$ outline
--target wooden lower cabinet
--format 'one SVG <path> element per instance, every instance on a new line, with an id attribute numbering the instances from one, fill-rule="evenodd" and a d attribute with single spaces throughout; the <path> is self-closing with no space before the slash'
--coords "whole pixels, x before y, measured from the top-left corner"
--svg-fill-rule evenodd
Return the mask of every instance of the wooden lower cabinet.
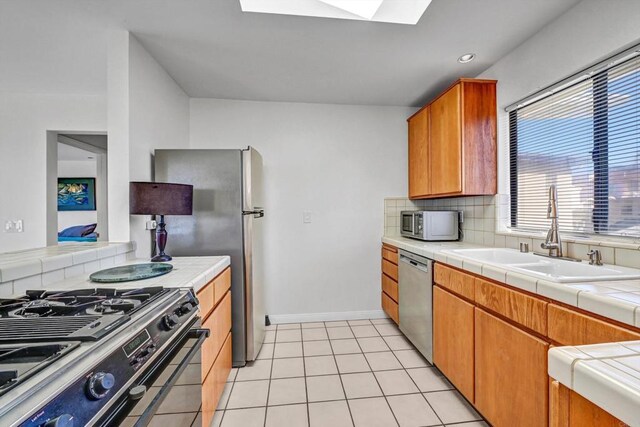
<path id="1" fill-rule="evenodd" d="M 228 268 L 199 291 L 197 296 L 201 299 L 200 312 L 202 319 L 202 327 L 210 330 L 210 335 L 204 342 L 201 349 L 202 406 L 202 427 L 210 425 L 219 400 L 223 392 L 226 380 L 232 367 L 231 338 L 231 328 L 232 324 L 231 311 L 231 294 L 230 290 L 231 270 Z"/>
<path id="2" fill-rule="evenodd" d="M 399 309 L 398 304 L 393 300 L 384 292 L 381 292 L 381 303 L 383 311 L 397 324 L 399 323 Z"/>
<path id="3" fill-rule="evenodd" d="M 381 282 L 382 286 L 381 299 L 381 306 L 384 312 L 397 324 L 399 323 L 399 313 L 398 280 L 398 249 L 388 244 L 383 244 L 382 251 L 382 265 Z"/>
<path id="4" fill-rule="evenodd" d="M 475 405 L 481 414 L 495 427 L 539 427 L 548 425 L 548 390 L 547 355 L 549 344 L 478 308 L 475 309 Z"/>
<path id="5" fill-rule="evenodd" d="M 627 425 L 580 395 L 561 384 L 553 379 L 550 384 L 550 427 L 625 427 Z"/>
<path id="6" fill-rule="evenodd" d="M 469 303 L 435 285 L 433 289 L 433 355 L 434 363 L 469 401 L 474 402 L 474 306 Z"/>

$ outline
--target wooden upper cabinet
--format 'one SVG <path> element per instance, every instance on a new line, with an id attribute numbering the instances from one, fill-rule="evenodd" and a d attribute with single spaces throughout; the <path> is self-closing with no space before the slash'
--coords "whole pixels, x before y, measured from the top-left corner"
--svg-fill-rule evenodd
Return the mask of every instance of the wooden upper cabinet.
<path id="1" fill-rule="evenodd" d="M 414 199 L 452 196 L 479 195 L 494 195 L 497 190 L 497 128 L 496 81 L 490 80 L 460 79 L 433 101 L 408 119 L 409 127 L 409 197 Z"/>
<path id="2" fill-rule="evenodd" d="M 429 148 L 429 131 L 430 107 L 428 106 L 409 119 L 408 122 L 409 133 L 408 137 L 409 179 L 408 185 L 410 198 L 419 198 L 431 194 L 430 175 Z"/>

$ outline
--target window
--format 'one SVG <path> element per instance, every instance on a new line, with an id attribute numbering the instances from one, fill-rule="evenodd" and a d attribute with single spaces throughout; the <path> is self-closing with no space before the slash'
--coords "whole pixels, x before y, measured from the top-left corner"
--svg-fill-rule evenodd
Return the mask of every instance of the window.
<path id="1" fill-rule="evenodd" d="M 510 150 L 511 228 L 524 231 L 548 230 L 549 222 L 546 215 L 549 185 L 557 185 L 559 212 L 559 225 L 562 232 L 574 233 L 640 237 L 640 64 L 639 49 L 630 54 L 626 51 L 625 56 L 604 66 L 596 66 L 577 78 L 562 83 L 543 94 L 508 109 L 509 113 Z"/>

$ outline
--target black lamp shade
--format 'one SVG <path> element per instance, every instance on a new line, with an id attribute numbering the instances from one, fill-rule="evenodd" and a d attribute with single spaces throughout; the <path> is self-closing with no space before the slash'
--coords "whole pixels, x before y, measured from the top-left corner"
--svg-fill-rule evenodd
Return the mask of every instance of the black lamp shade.
<path id="1" fill-rule="evenodd" d="M 130 214 L 151 215 L 192 215 L 193 201 L 193 186 L 184 184 L 145 182 L 130 182 Z"/>

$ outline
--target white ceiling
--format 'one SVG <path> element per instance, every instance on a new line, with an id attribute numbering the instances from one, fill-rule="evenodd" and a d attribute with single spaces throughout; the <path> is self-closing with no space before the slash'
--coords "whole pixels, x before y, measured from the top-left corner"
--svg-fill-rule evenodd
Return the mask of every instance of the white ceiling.
<path id="1" fill-rule="evenodd" d="M 95 161 L 96 154 L 73 146 L 62 143 L 58 143 L 58 161 Z"/>
<path id="2" fill-rule="evenodd" d="M 237 0 L 0 0 L 0 90 L 26 92 L 103 94 L 106 89 L 106 33 L 109 26 L 130 29 L 148 50 L 190 96 L 257 100 L 382 105 L 418 105 L 458 77 L 477 75 L 579 1 L 577 0 L 434 0 L 416 26 L 334 19 L 243 13 Z M 477 53 L 477 59 L 469 64 L 458 64 L 455 59 L 467 52 Z"/>

